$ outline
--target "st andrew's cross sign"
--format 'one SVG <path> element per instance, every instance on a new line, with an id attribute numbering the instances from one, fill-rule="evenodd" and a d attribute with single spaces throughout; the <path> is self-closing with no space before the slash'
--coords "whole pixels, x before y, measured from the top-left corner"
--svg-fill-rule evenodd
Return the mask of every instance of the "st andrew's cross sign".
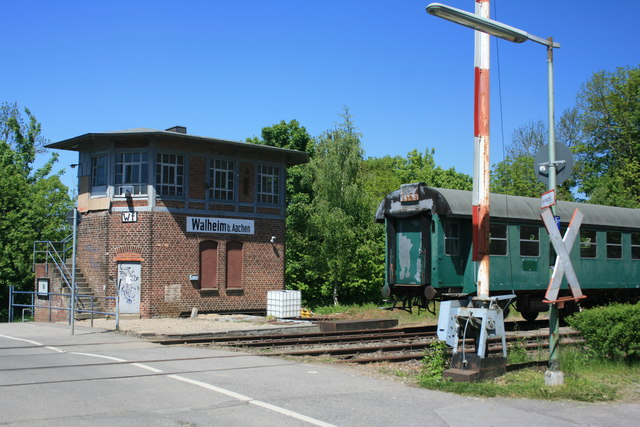
<path id="1" fill-rule="evenodd" d="M 557 254 L 555 264 L 545 297 L 544 303 L 555 303 L 561 301 L 575 300 L 579 299 L 586 298 L 582 293 L 578 280 L 572 265 L 569 253 L 579 233 L 580 226 L 584 216 L 578 209 L 575 210 L 563 239 L 561 236 L 553 215 L 549 209 L 545 209 L 541 215 L 553 246 Z M 563 277 L 565 274 L 573 296 L 573 298 L 564 298 L 558 299 L 558 295 Z"/>

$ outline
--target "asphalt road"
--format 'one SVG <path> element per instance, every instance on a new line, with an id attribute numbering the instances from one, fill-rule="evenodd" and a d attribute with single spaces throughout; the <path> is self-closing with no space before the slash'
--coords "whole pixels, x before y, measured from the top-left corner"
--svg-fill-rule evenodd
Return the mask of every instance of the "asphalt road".
<path id="1" fill-rule="evenodd" d="M 310 426 L 508 426 L 609 426 L 634 425 L 640 418 L 640 404 L 587 404 L 571 402 L 552 402 L 517 399 L 479 399 L 420 389 L 389 380 L 364 375 L 347 368 L 295 362 L 243 353 L 198 348 L 162 347 L 137 338 L 78 326 L 73 337 L 65 325 L 37 323 L 0 324 L 0 425 L 90 426 Z"/>

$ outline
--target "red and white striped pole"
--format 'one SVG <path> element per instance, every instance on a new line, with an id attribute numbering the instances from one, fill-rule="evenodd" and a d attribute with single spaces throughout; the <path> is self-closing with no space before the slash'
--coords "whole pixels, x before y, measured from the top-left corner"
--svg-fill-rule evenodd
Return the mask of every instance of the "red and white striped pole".
<path id="1" fill-rule="evenodd" d="M 490 175 L 489 146 L 490 124 L 490 80 L 489 76 L 490 62 L 490 34 L 475 30 L 474 86 L 474 171 L 472 209 L 473 237 L 473 250 L 472 259 L 479 262 L 477 280 L 477 297 L 482 298 L 489 298 L 489 220 L 490 204 L 489 199 L 490 187 L 489 183 Z M 489 18 L 489 0 L 475 0 L 475 13 L 481 17 Z"/>

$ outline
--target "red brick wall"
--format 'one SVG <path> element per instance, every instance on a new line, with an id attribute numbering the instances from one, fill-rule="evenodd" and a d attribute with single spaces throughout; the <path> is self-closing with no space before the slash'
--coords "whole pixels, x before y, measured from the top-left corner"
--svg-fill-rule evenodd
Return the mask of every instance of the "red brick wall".
<path id="1" fill-rule="evenodd" d="M 69 298 L 61 295 L 54 295 L 47 297 L 36 296 L 34 302 L 34 320 L 38 322 L 58 322 L 68 320 L 69 311 L 55 308 L 68 308 L 69 302 Z M 59 294 L 68 294 L 68 290 L 62 283 L 61 277 L 55 273 L 56 267 L 52 264 L 36 264 L 35 273 L 36 280 L 34 290 L 38 292 L 37 283 L 37 278 L 49 278 L 49 292 Z"/>
<path id="2" fill-rule="evenodd" d="M 191 311 L 195 306 L 201 312 L 221 312 L 266 310 L 267 291 L 284 289 L 284 257 L 285 225 L 282 208 L 255 207 L 255 164 L 250 158 L 238 160 L 238 174 L 237 203 L 211 203 L 206 199 L 207 156 L 215 153 L 230 156 L 238 154 L 231 152 L 221 153 L 207 146 L 207 153 L 185 154 L 189 170 L 188 186 L 185 190 L 186 200 L 156 199 L 156 208 L 150 210 L 146 199 L 134 199 L 137 215 L 137 223 L 122 223 L 120 210 L 84 212 L 78 231 L 78 265 L 97 296 L 115 296 L 116 288 L 118 255 L 133 254 L 141 258 L 141 294 L 140 313 L 142 317 L 172 316 Z M 186 233 L 186 216 L 241 218 L 255 220 L 255 235 L 202 233 Z M 217 290 L 199 290 L 199 284 L 189 281 L 189 274 L 199 274 L 199 245 L 204 239 L 218 242 Z M 243 256 L 242 289 L 226 289 L 226 245 L 231 240 L 243 242 Z M 181 150 L 185 147 L 164 143 L 161 149 Z M 128 206 L 125 200 L 112 203 L 114 208 Z M 236 216 L 238 212 L 253 214 L 251 218 Z M 276 236 L 276 244 L 270 244 L 271 236 Z M 107 312 L 116 309 L 111 302 Z"/>
<path id="3" fill-rule="evenodd" d="M 189 187 L 187 193 L 190 199 L 206 199 L 206 191 L 205 186 L 207 182 L 207 171 L 206 158 L 202 156 L 189 156 Z"/>

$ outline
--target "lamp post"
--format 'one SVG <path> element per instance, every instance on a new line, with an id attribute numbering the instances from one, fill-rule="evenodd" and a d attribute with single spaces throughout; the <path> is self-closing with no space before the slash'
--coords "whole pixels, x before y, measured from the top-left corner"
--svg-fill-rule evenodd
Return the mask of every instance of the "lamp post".
<path id="1" fill-rule="evenodd" d="M 459 9 L 438 3 L 429 4 L 425 10 L 430 14 L 476 30 L 476 56 L 478 56 L 478 32 L 498 37 L 511 42 L 520 43 L 531 41 L 547 46 L 548 78 L 548 116 L 549 160 L 549 190 L 556 190 L 556 152 L 555 148 L 553 70 L 553 48 L 559 48 L 560 44 L 553 41 L 551 37 L 546 39 L 532 35 L 522 30 L 491 19 L 488 14 L 489 0 L 476 0 L 476 13 L 472 13 Z M 550 331 L 549 344 L 550 348 L 549 369 L 545 377 L 546 384 L 562 384 L 562 376 L 559 370 L 559 360 L 558 345 L 559 337 L 558 308 L 556 304 L 551 304 L 549 321 Z M 486 157 L 484 156 L 485 165 L 476 165 L 483 159 L 478 157 L 477 150 L 474 156 L 474 215 L 478 209 L 483 214 L 483 207 L 475 208 L 477 197 L 486 193 L 487 202 L 489 191 L 487 179 L 479 175 L 484 169 L 488 170 L 488 127 L 487 125 L 486 144 Z M 478 296 L 482 296 L 486 289 L 481 289 L 482 281 L 486 280 L 487 284 L 486 292 L 488 296 L 488 254 L 487 257 L 486 278 L 480 276 L 483 274 L 482 259 L 478 272 Z M 474 246 L 477 240 L 484 244 L 483 235 L 489 230 L 475 229 L 476 222 L 481 226 L 483 222 L 482 215 L 479 222 L 474 218 Z M 477 130 L 479 118 L 484 120 L 476 107 L 476 142 L 478 140 Z M 486 100 L 486 121 L 488 125 L 489 102 L 487 93 Z M 476 181 L 487 187 L 476 189 Z M 476 76 L 476 94 L 481 92 L 478 88 L 478 80 Z M 556 206 L 552 205 L 552 213 L 556 216 Z M 487 203 L 486 211 L 488 224 L 489 208 Z M 478 105 L 478 95 L 476 95 L 476 106 Z M 486 84 L 488 92 L 488 75 Z M 488 47 L 487 52 L 482 54 L 488 56 Z"/>

